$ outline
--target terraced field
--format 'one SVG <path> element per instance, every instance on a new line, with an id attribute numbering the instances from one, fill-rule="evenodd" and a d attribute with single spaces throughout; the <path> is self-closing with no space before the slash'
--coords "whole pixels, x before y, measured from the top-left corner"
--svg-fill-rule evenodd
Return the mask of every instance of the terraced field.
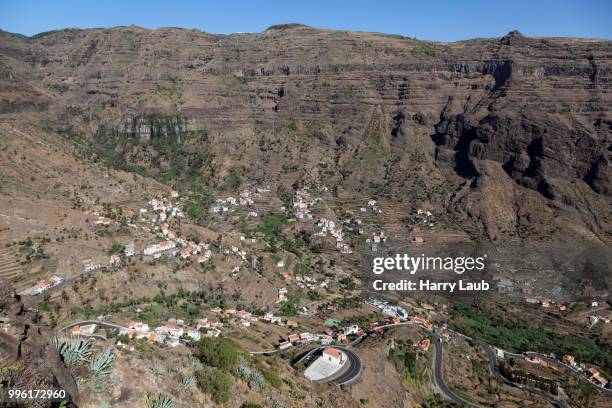
<path id="1" fill-rule="evenodd" d="M 0 281 L 9 281 L 18 293 L 34 285 L 41 279 L 57 273 L 58 266 L 59 262 L 57 258 L 46 258 L 41 260 L 39 265 L 34 266 L 30 265 L 26 266 L 22 264 L 23 257 L 14 246 L 7 246 L 7 243 L 0 243 Z"/>
<path id="2" fill-rule="evenodd" d="M 8 281 L 13 283 L 18 280 L 22 271 L 22 267 L 20 263 L 20 256 L 13 247 L 7 247 L 5 243 L 0 247 L 0 281 Z"/>

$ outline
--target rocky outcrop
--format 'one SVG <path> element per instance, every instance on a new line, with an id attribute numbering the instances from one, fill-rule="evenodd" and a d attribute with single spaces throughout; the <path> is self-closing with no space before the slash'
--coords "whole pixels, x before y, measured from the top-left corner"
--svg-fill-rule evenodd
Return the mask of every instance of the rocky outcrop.
<path id="1" fill-rule="evenodd" d="M 57 348 L 51 343 L 52 333 L 49 329 L 38 322 L 38 314 L 29 302 L 17 296 L 11 301 L 6 303 L 0 312 L 5 331 L 0 333 L 0 357 L 7 367 L 15 367 L 15 369 L 8 368 L 3 374 L 3 378 L 11 383 L 12 387 L 23 389 L 61 389 L 65 390 L 69 402 L 68 406 L 78 406 L 80 397 L 77 385 L 69 370 L 62 360 Z"/>
<path id="2" fill-rule="evenodd" d="M 596 193 L 610 195 L 610 172 L 608 166 L 607 140 L 599 140 L 588 133 L 577 132 L 554 122 L 527 116 L 515 117 L 496 112 L 475 120 L 473 116 L 457 115 L 442 119 L 436 126 L 436 132 L 433 137 L 437 144 L 436 157 L 443 164 L 451 165 L 464 177 L 478 177 L 481 173 L 478 160 L 493 160 L 501 163 L 506 171 L 517 183 L 539 192 L 547 198 L 552 199 L 556 197 L 554 182 L 556 178 L 584 180 Z"/>

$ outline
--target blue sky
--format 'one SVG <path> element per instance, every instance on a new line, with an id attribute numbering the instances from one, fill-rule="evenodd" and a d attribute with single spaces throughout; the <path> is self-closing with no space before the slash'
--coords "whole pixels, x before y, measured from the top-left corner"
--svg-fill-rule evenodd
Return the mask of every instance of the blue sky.
<path id="1" fill-rule="evenodd" d="M 516 28 L 528 36 L 554 36 L 612 38 L 612 1 L 589 0 L 585 1 L 514 0 L 501 2 L 493 0 L 455 1 L 398 1 L 376 0 L 328 1 L 310 0 L 305 2 L 265 0 L 234 1 L 156 0 L 91 1 L 59 0 L 54 1 L 0 0 L 0 28 L 6 31 L 30 35 L 49 30 L 68 27 L 91 28 L 133 24 L 149 28 L 173 26 L 187 28 L 195 28 L 212 33 L 258 32 L 273 24 L 297 22 L 320 28 L 344 29 L 382 32 L 434 40 L 449 41 L 479 37 L 496 37 Z"/>

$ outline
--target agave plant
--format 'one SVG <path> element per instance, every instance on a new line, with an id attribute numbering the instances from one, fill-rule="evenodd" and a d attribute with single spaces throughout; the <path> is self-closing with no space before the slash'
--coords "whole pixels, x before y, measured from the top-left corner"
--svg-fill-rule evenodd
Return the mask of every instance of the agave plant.
<path id="1" fill-rule="evenodd" d="M 92 374 L 92 382 L 94 389 L 98 390 L 103 385 L 107 382 L 110 376 L 111 370 L 114 362 L 115 356 L 111 347 L 110 347 L 105 350 L 97 354 L 91 359 L 89 367 Z"/>
<path id="2" fill-rule="evenodd" d="M 263 376 L 259 371 L 255 370 L 251 373 L 251 376 L 250 381 L 260 387 L 264 386 L 265 380 Z"/>
<path id="3" fill-rule="evenodd" d="M 190 375 L 182 377 L 179 381 L 179 385 L 186 390 L 190 389 L 194 386 L 195 382 L 195 378 Z"/>
<path id="4" fill-rule="evenodd" d="M 147 396 L 146 405 L 147 408 L 175 408 L 175 401 L 170 397 L 164 394 L 159 394 L 158 397 L 150 395 Z"/>
<path id="5" fill-rule="evenodd" d="M 285 408 L 286 406 L 283 400 L 279 397 L 275 395 L 271 397 L 271 407 L 274 408 Z"/>
<path id="6" fill-rule="evenodd" d="M 252 371 L 250 367 L 248 365 L 245 359 L 241 356 L 240 356 L 238 361 L 239 365 L 236 369 L 236 373 L 239 378 L 247 382 L 251 381 Z"/>
<path id="7" fill-rule="evenodd" d="M 78 364 L 88 362 L 93 353 L 93 348 L 91 339 L 78 336 L 72 336 L 68 337 L 53 337 L 53 343 L 56 347 L 61 355 L 64 361 L 68 366 L 72 367 Z"/>
<path id="8" fill-rule="evenodd" d="M 199 371 L 203 369 L 203 365 L 200 360 L 196 357 L 192 355 L 190 355 L 189 358 L 189 360 L 195 370 L 195 371 Z"/>
<path id="9" fill-rule="evenodd" d="M 164 372 L 165 371 L 163 366 L 161 364 L 157 363 L 155 363 L 155 365 L 150 369 L 152 373 L 156 376 L 161 376 Z"/>

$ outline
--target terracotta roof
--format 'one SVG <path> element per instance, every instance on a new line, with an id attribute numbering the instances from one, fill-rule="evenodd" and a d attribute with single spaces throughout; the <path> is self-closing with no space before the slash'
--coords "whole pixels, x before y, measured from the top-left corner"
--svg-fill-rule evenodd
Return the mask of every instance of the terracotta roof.
<path id="1" fill-rule="evenodd" d="M 337 350 L 333 348 L 329 347 L 323 350 L 323 354 L 328 355 L 335 358 L 339 358 L 341 357 L 341 353 Z"/>

